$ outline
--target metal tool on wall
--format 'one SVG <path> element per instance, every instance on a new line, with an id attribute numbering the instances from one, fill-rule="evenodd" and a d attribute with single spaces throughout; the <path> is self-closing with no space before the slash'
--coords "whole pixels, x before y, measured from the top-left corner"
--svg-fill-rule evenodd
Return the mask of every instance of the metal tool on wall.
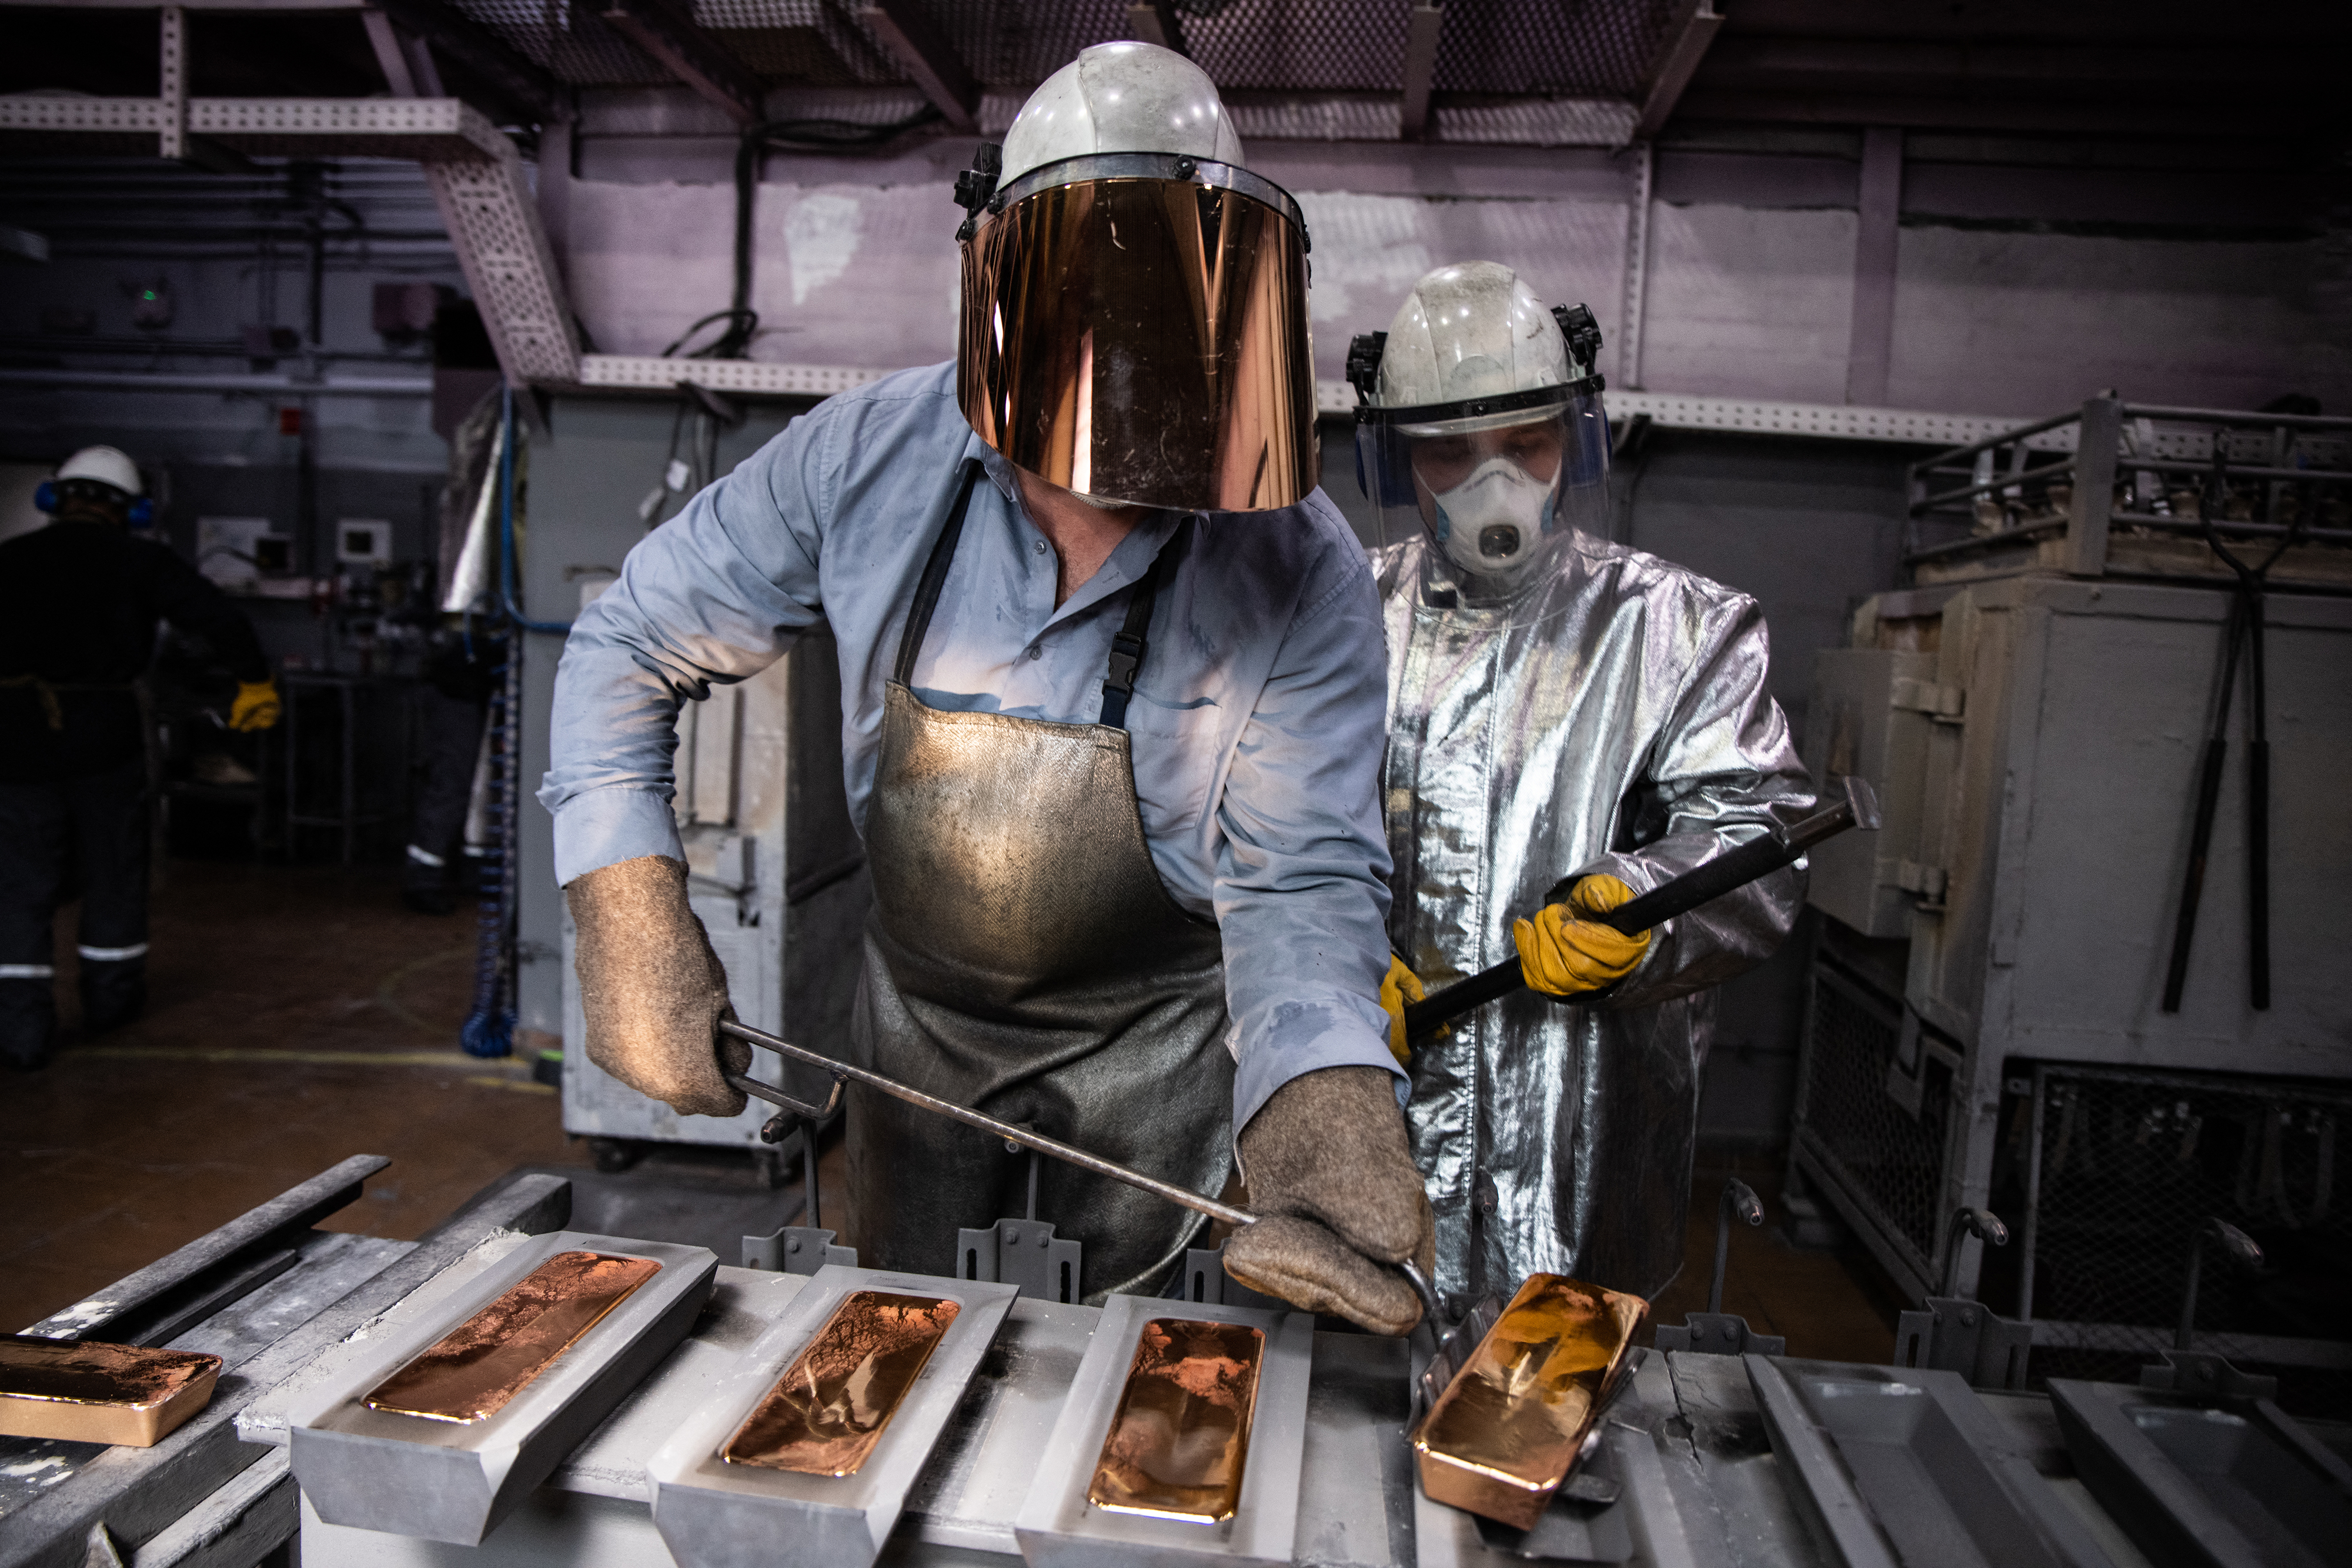
<path id="1" fill-rule="evenodd" d="M 1875 795 L 1865 779 L 1849 775 L 1839 779 L 1843 799 L 1792 825 L 1773 828 L 1769 833 L 1710 860 L 1612 910 L 1588 916 L 1630 936 L 1748 884 L 1794 862 L 1814 845 L 1854 827 L 1877 830 L 1881 820 Z M 1515 956 L 1405 1008 L 1407 1037 L 1423 1040 L 1451 1020 L 1526 986 L 1520 960 Z M 1546 905 L 1565 900 L 1575 880 L 1572 876 L 1555 885 L 1545 896 Z"/>
<path id="2" fill-rule="evenodd" d="M 1735 1218 L 1750 1227 L 1761 1226 L 1766 1216 L 1759 1197 L 1747 1184 L 1733 1176 L 1726 1181 L 1717 1207 L 1715 1255 L 1706 1312 L 1688 1312 L 1683 1325 L 1661 1325 L 1656 1330 L 1654 1344 L 1658 1350 L 1733 1355 L 1752 1353 L 1769 1355 L 1785 1354 L 1785 1336 L 1754 1333 L 1743 1316 L 1722 1312 L 1731 1224 Z"/>
<path id="3" fill-rule="evenodd" d="M 2226 431 L 2216 430 L 2201 508 L 2206 544 L 2236 576 L 2236 585 L 2222 628 L 2223 662 L 2200 768 L 2188 869 L 2183 882 L 2161 1006 L 2166 1014 L 2179 1011 L 2228 747 L 2227 734 L 2242 643 L 2245 649 L 2249 681 L 2246 791 L 2247 917 L 2250 1006 L 2258 1010 L 2270 1007 L 2269 894 L 2269 754 L 2264 632 L 2266 574 L 2296 542 L 2314 510 L 2308 493 L 2284 536 L 2259 565 L 2250 565 L 2223 543 L 2215 525 L 2224 519 L 2230 494 Z"/>

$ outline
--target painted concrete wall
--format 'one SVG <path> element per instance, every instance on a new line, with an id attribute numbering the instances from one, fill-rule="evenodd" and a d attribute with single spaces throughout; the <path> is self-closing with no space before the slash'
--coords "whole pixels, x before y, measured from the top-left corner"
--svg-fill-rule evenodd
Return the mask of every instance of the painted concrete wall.
<path id="1" fill-rule="evenodd" d="M 1889 402 L 1896 407 L 2025 416 L 2055 411 L 2108 385 L 2144 400 L 2245 407 L 2298 390 L 2339 407 L 2352 398 L 2352 241 L 2271 225 L 2221 238 L 2169 222 L 2107 234 L 2068 233 L 2064 212 L 2099 208 L 2097 181 L 2054 188 L 2028 171 L 1976 170 L 1964 188 L 1924 170 L 1919 202 L 1998 210 L 2011 172 L 2013 220 L 1909 211 L 1899 238 Z M 1412 279 L 1444 261 L 1482 257 L 1515 265 L 1549 298 L 1582 298 L 1622 349 L 1632 172 L 1628 157 L 1585 152 L 1347 148 L 1268 141 L 1253 150 L 1255 164 L 1298 195 L 1315 241 L 1310 303 L 1318 376 L 1339 379 L 1350 335 L 1384 327 Z M 1642 387 L 1655 391 L 1834 402 L 1844 401 L 1856 230 L 1851 161 L 1679 153 L 1661 162 L 1658 201 L 1652 206 Z M 951 355 L 956 272 L 951 180 L 971 143 L 946 140 L 891 157 L 772 155 L 755 202 L 753 301 L 762 326 L 754 359 L 891 368 Z M 603 350 L 656 353 L 729 297 L 733 200 L 725 161 L 693 139 L 586 136 L 571 173 L 542 170 L 542 195 L 582 318 Z M 1611 350 L 1616 384 L 1636 381 Z"/>

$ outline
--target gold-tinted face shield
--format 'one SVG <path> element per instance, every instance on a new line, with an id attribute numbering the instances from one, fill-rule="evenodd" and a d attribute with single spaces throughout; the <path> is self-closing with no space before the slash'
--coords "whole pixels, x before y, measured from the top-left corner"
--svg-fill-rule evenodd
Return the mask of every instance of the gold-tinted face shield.
<path id="1" fill-rule="evenodd" d="M 1291 506 L 1316 485 L 1314 383 L 1306 307 L 1306 234 L 1296 204 L 1278 187 L 1232 166 L 1158 154 L 1115 154 L 1066 160 L 1034 171 L 1007 188 L 963 250 L 958 388 L 961 409 L 978 434 L 1011 462 L 1060 486 L 1101 499 L 1184 510 L 1255 510 Z"/>

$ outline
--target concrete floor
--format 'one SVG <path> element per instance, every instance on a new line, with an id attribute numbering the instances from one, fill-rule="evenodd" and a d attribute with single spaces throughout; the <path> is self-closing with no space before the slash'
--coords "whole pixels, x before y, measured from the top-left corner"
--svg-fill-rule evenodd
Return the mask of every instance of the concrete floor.
<path id="1" fill-rule="evenodd" d="M 140 1022 L 96 1042 L 73 1041 L 44 1072 L 8 1079 L 0 1103 L 0 1328 L 34 1322 L 354 1153 L 383 1154 L 394 1163 L 325 1228 L 411 1239 L 488 1186 L 523 1167 L 573 1176 L 576 1227 L 706 1245 L 733 1263 L 743 1234 L 797 1221 L 799 1187 L 766 1188 L 744 1155 L 665 1149 L 619 1176 L 594 1172 L 587 1145 L 562 1134 L 556 1092 L 530 1079 L 527 1064 L 469 1059 L 455 1044 L 470 1000 L 474 928 L 470 908 L 438 920 L 403 910 L 390 870 L 173 862 L 154 899 L 150 1009 Z M 1792 1249 L 1770 1223 L 1734 1234 L 1725 1303 L 1761 1332 L 1786 1334 L 1792 1354 L 1880 1362 L 1891 1353 L 1896 1300 L 1877 1268 L 1857 1253 Z M 1706 1303 L 1717 1197 L 1727 1174 L 1748 1181 L 1779 1220 L 1777 1157 L 1702 1155 L 1683 1273 L 1654 1305 L 1654 1322 L 1675 1323 Z M 819 1172 L 828 1196 L 845 1191 L 837 1144 Z M 70 910 L 61 915 L 60 953 L 71 955 Z M 70 974 L 60 977 L 71 1024 Z"/>

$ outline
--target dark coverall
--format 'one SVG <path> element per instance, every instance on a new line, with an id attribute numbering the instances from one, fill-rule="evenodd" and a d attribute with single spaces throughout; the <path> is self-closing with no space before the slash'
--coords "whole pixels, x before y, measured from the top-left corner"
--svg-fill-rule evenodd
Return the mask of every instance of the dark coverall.
<path id="1" fill-rule="evenodd" d="M 490 692 L 504 672 L 504 641 L 478 632 L 469 637 L 446 627 L 433 633 L 423 662 L 418 714 L 418 777 L 402 883 L 404 901 L 421 913 L 446 914 L 454 908 L 455 895 L 470 888 L 471 873 L 458 874 L 457 856 L 475 851 L 463 841 Z"/>
<path id="2" fill-rule="evenodd" d="M 150 833 L 145 728 L 133 683 L 152 660 L 160 620 L 205 638 L 240 682 L 262 682 L 271 674 L 251 625 L 217 588 L 167 548 L 99 520 L 62 519 L 0 543 L 0 1061 L 26 1071 L 45 1064 L 55 1051 L 52 921 L 77 870 L 83 902 L 78 939 L 85 1030 L 92 1034 L 131 1020 L 145 1002 Z"/>

